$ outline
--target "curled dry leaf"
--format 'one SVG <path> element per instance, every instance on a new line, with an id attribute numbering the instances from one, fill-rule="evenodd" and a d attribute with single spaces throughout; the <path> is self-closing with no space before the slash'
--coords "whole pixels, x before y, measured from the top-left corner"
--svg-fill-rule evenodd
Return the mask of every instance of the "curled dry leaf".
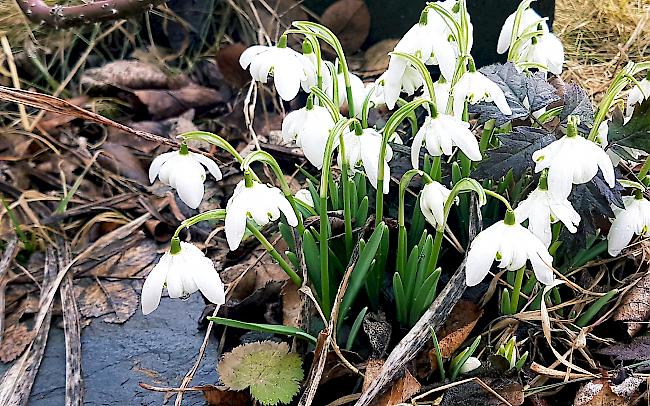
<path id="1" fill-rule="evenodd" d="M 450 358 L 453 354 L 463 343 L 467 339 L 483 312 L 475 303 L 463 300 L 457 303 L 444 325 L 438 333 L 438 337 L 441 354 L 444 359 Z M 431 349 L 429 353 L 432 368 L 437 370 L 437 363 L 435 349 Z"/>
<path id="2" fill-rule="evenodd" d="M 204 396 L 208 405 L 213 406 L 246 406 L 251 403 L 249 395 L 243 392 L 231 391 L 225 388 L 212 385 L 203 385 L 195 387 L 195 389 L 200 389 Z"/>
<path id="3" fill-rule="evenodd" d="M 133 93 L 145 107 L 154 120 L 158 120 L 177 116 L 186 111 L 193 108 L 206 110 L 226 101 L 219 91 L 209 88 L 192 84 L 176 90 L 138 90 Z"/>
<path id="4" fill-rule="evenodd" d="M 630 404 L 629 400 L 639 387 L 644 380 L 643 378 L 630 376 L 617 385 L 611 384 L 608 379 L 596 379 L 589 382 L 580 388 L 576 395 L 574 402 L 574 406 L 626 406 Z"/>
<path id="5" fill-rule="evenodd" d="M 407 369 L 404 375 L 393 385 L 390 390 L 383 394 L 373 405 L 378 406 L 388 406 L 400 404 L 406 401 L 415 395 L 420 391 L 421 387 L 420 383 L 412 375 Z M 380 359 L 370 359 L 366 366 L 362 391 L 363 392 L 368 388 L 370 384 L 379 374 L 384 364 L 384 360 Z"/>
<path id="6" fill-rule="evenodd" d="M 346 53 L 353 53 L 358 51 L 368 36 L 370 29 L 370 16 L 369 9 L 363 0 L 338 0 L 327 8 L 321 17 L 321 23 L 332 30 L 339 39 L 343 48 Z"/>
<path id="7" fill-rule="evenodd" d="M 180 77 L 171 79 L 159 68 L 152 64 L 135 60 L 119 60 L 105 64 L 98 68 L 87 69 L 83 74 L 80 81 L 82 86 L 89 90 L 106 90 L 111 87 L 134 90 L 143 89 L 164 89 L 173 87 L 187 82 L 186 78 Z"/>
<path id="8" fill-rule="evenodd" d="M 392 52 L 399 41 L 398 39 L 385 39 L 369 47 L 364 55 L 364 62 L 362 70 L 370 74 L 374 74 L 383 73 L 388 68 L 389 60 L 389 53 Z"/>
<path id="9" fill-rule="evenodd" d="M 639 333 L 642 329 L 645 322 L 650 321 L 650 270 L 639 281 L 624 297 L 620 305 L 613 314 L 613 320 L 624 323 L 626 332 L 629 336 L 633 336 Z"/>
<path id="10" fill-rule="evenodd" d="M 235 88 L 242 88 L 251 78 L 250 73 L 242 68 L 239 62 L 239 59 L 241 55 L 246 48 L 246 46 L 240 42 L 234 44 L 222 46 L 217 54 L 216 59 L 217 64 L 222 75 L 226 82 Z"/>

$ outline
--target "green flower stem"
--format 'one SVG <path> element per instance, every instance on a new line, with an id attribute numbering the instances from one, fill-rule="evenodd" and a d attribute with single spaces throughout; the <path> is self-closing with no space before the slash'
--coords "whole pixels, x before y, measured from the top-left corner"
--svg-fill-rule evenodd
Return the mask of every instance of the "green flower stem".
<path id="1" fill-rule="evenodd" d="M 406 266 L 406 260 L 407 240 L 405 224 L 405 193 L 412 179 L 417 175 L 423 177 L 426 183 L 430 183 L 434 180 L 423 171 L 416 169 L 411 169 L 402 176 L 399 186 L 398 224 L 398 237 L 397 264 L 398 272 L 401 276 Z M 414 210 L 418 210 L 418 208 L 414 208 Z"/>
<path id="2" fill-rule="evenodd" d="M 608 112 L 620 93 L 630 82 L 630 77 L 633 77 L 636 70 L 636 66 L 633 62 L 629 62 L 626 66 L 617 73 L 605 94 L 598 106 L 597 112 L 594 119 L 594 123 L 587 138 L 592 141 L 596 141 L 598 133 L 598 128 L 605 119 Z"/>
<path id="3" fill-rule="evenodd" d="M 257 228 L 251 221 L 247 221 L 247 228 L 258 240 L 264 247 L 272 258 L 276 260 L 280 266 L 284 271 L 290 278 L 295 285 L 299 287 L 302 286 L 302 279 L 292 268 L 284 259 L 275 248 Z"/>
<path id="4" fill-rule="evenodd" d="M 295 199 L 292 192 L 280 167 L 275 158 L 265 151 L 258 150 L 251 153 L 243 160 L 241 165 L 244 172 L 250 170 L 250 165 L 254 162 L 261 162 L 266 164 L 270 167 L 279 183 L 283 193 L 289 202 L 298 220 L 298 230 L 301 236 L 304 231 L 304 226 L 301 214 L 297 207 Z"/>
<path id="5" fill-rule="evenodd" d="M 489 119 L 484 125 L 483 130 L 481 136 L 480 143 L 479 147 L 482 155 L 490 145 L 491 140 L 494 130 L 496 123 L 496 119 Z"/>
<path id="6" fill-rule="evenodd" d="M 241 156 L 238 152 L 231 144 L 221 137 L 215 134 L 209 132 L 201 131 L 194 131 L 188 132 L 178 135 L 185 142 L 192 140 L 197 140 L 204 141 L 223 149 L 233 156 L 240 164 L 243 162 L 243 158 Z"/>
<path id="7" fill-rule="evenodd" d="M 180 238 L 178 237 L 174 237 L 171 239 L 170 250 L 170 254 L 174 255 L 179 253 L 181 251 L 180 242 Z"/>
<path id="8" fill-rule="evenodd" d="M 385 126 L 382 133 L 382 143 L 380 147 L 377 182 L 376 207 L 376 216 L 375 221 L 377 225 L 382 222 L 383 216 L 383 186 L 385 173 L 384 172 L 384 166 L 388 141 L 400 123 L 406 118 L 418 107 L 425 104 L 429 105 L 435 110 L 435 104 L 430 100 L 418 99 L 410 102 L 401 107 L 390 117 Z"/>
<path id="9" fill-rule="evenodd" d="M 321 290 L 320 295 L 321 303 L 321 307 L 326 317 L 329 317 L 331 310 L 331 303 L 329 277 L 329 222 L 327 206 L 328 194 L 328 181 L 330 177 L 332 156 L 334 148 L 334 141 L 342 134 L 343 130 L 356 121 L 356 119 L 345 119 L 341 118 L 330 132 L 325 148 L 324 157 L 319 190 L 319 216 L 320 220 L 319 239 L 321 283 Z"/>
<path id="10" fill-rule="evenodd" d="M 513 287 L 511 298 L 510 314 L 516 314 L 518 310 L 519 301 L 523 279 L 525 272 L 525 266 L 516 271 L 515 281 Z"/>
<path id="11" fill-rule="evenodd" d="M 349 184 L 348 162 L 345 153 L 345 149 L 343 135 L 342 131 L 339 135 L 339 152 L 341 156 L 341 180 L 343 192 L 344 208 L 345 245 L 347 259 L 351 256 L 354 246 L 352 227 L 352 217 L 351 200 Z"/>
<path id="12" fill-rule="evenodd" d="M 349 118 L 355 117 L 353 97 L 350 81 L 350 76 L 345 55 L 339 40 L 333 32 L 323 25 L 316 23 L 304 21 L 293 22 L 293 25 L 299 28 L 299 31 L 306 31 L 328 43 L 335 51 L 338 59 L 341 66 L 345 84 L 348 103 Z M 288 30 L 288 32 L 292 32 L 295 30 Z M 304 32 L 300 32 L 301 34 L 305 34 Z M 335 76 L 332 80 L 336 80 Z"/>
<path id="13" fill-rule="evenodd" d="M 495 198 L 502 202 L 506 207 L 508 211 L 513 211 L 513 210 L 510 204 L 506 198 L 495 192 L 486 189 L 485 191 L 484 189 L 485 194 Z"/>
<path id="14" fill-rule="evenodd" d="M 427 3 L 427 8 L 435 11 L 442 16 L 445 22 L 449 28 L 457 42 L 460 43 L 461 37 L 461 27 L 452 15 L 443 7 L 436 3 L 429 2 L 431 3 Z"/>
<path id="15" fill-rule="evenodd" d="M 435 91 L 430 73 L 422 61 L 418 58 L 412 55 L 406 53 L 400 52 L 392 52 L 388 54 L 392 57 L 400 57 L 407 60 L 409 62 L 416 68 L 422 77 L 424 81 L 429 94 L 429 98 L 433 101 L 432 106 L 432 113 L 431 115 L 433 119 L 438 115 L 435 107 Z"/>
<path id="16" fill-rule="evenodd" d="M 180 233 L 184 228 L 188 228 L 200 222 L 210 220 L 221 220 L 225 219 L 226 213 L 226 209 L 215 209 L 196 215 L 185 220 L 178 226 L 173 235 L 172 238 L 178 238 Z"/>
<path id="17" fill-rule="evenodd" d="M 517 55 L 514 49 L 515 42 L 517 41 L 519 34 L 519 30 L 521 23 L 522 17 L 525 10 L 529 8 L 531 4 L 534 0 L 526 0 L 521 2 L 516 11 L 512 30 L 508 56 L 507 60 L 515 63 L 515 58 Z"/>
<path id="18" fill-rule="evenodd" d="M 317 87 L 311 87 L 311 92 L 318 97 L 322 104 L 326 107 L 330 114 L 334 122 L 337 122 L 340 116 L 338 107 L 336 107 L 335 102 L 330 99 L 322 90 Z"/>

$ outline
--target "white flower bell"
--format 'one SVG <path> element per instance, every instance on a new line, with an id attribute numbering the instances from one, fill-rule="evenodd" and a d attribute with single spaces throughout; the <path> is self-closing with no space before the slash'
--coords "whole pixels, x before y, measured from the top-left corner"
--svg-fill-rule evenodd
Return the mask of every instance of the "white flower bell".
<path id="1" fill-rule="evenodd" d="M 621 209 L 615 206 L 612 207 L 615 214 L 615 218 L 611 226 L 608 236 L 608 251 L 610 255 L 617 256 L 630 242 L 635 234 L 644 237 L 650 236 L 650 201 L 644 198 L 642 193 L 638 192 L 636 196 L 627 196 L 623 198 L 625 209 Z"/>
<path id="2" fill-rule="evenodd" d="M 543 242 L 529 230 L 517 223 L 514 213 L 507 211 L 505 220 L 496 223 L 479 233 L 472 242 L 467 255 L 466 270 L 466 281 L 468 286 L 474 286 L 480 283 L 488 273 L 494 261 L 499 260 L 498 267 L 510 271 L 515 271 L 525 266 L 529 259 L 538 281 L 546 285 L 553 283 L 552 258 Z"/>
<path id="3" fill-rule="evenodd" d="M 361 79 L 356 75 L 352 73 L 349 73 L 349 78 L 353 101 L 353 105 L 355 116 L 359 117 L 367 94 L 367 90 L 365 85 Z M 337 87 L 339 107 L 341 107 L 347 102 L 349 107 L 349 101 L 347 97 L 347 90 L 345 85 L 344 74 L 339 72 L 337 75 Z M 332 99 L 334 95 L 333 82 L 331 79 L 323 82 L 325 82 L 324 89 L 329 98 Z"/>
<path id="4" fill-rule="evenodd" d="M 164 285 L 166 284 L 168 293 L 171 298 L 185 298 L 198 290 L 213 304 L 225 304 L 225 295 L 224 286 L 211 260 L 205 256 L 201 250 L 189 243 L 180 242 L 176 236 L 172 241 L 172 249 L 163 255 L 158 263 L 149 274 L 144 283 L 141 296 L 142 310 L 145 315 L 154 311 L 159 305 Z"/>
<path id="5" fill-rule="evenodd" d="M 445 34 L 446 23 L 436 20 L 437 24 L 428 22 L 428 11 L 426 8 L 422 13 L 420 22 L 414 25 L 403 37 L 394 48 L 394 52 L 406 53 L 417 57 L 427 64 L 438 64 L 442 74 L 448 81 L 452 80 L 456 65 L 456 52 Z M 393 108 L 403 87 L 403 80 L 406 69 L 409 64 L 408 60 L 396 55 L 391 55 L 385 78 L 385 91 L 386 103 L 389 109 Z"/>
<path id="6" fill-rule="evenodd" d="M 262 226 L 278 219 L 281 212 L 285 215 L 288 224 L 294 228 L 299 223 L 291 205 L 280 189 L 260 183 L 252 179 L 249 172 L 245 172 L 243 180 L 238 183 L 232 196 L 229 200 L 226 207 L 225 228 L 226 237 L 230 250 L 236 250 L 239 246 L 246 230 L 247 221 L 250 217 L 257 225 Z"/>
<path id="7" fill-rule="evenodd" d="M 217 164 L 210 159 L 200 154 L 189 152 L 186 144 L 182 144 L 180 150 L 166 153 L 160 155 L 153 160 L 149 169 L 149 179 L 152 184 L 157 177 L 164 183 L 176 189 L 181 200 L 192 209 L 196 209 L 201 203 L 204 193 L 204 183 L 206 176 L 204 165 L 217 181 L 222 179 L 222 174 Z"/>
<path id="8" fill-rule="evenodd" d="M 480 72 L 476 71 L 470 71 L 465 73 L 454 87 L 453 92 L 453 111 L 455 116 L 461 117 L 464 110 L 464 104 L 466 100 L 471 104 L 475 104 L 481 101 L 494 102 L 501 112 L 507 116 L 511 115 L 512 111 L 507 102 L 504 94 L 497 84 L 492 81 Z"/>
<path id="9" fill-rule="evenodd" d="M 528 229 L 548 246 L 550 246 L 552 239 L 552 233 L 551 224 L 561 221 L 570 233 L 575 233 L 581 218 L 567 199 L 557 199 L 547 190 L 546 179 L 542 179 L 538 188 L 531 192 L 525 200 L 520 203 L 515 210 L 515 214 L 517 219 L 522 222 L 528 220 Z"/>
<path id="10" fill-rule="evenodd" d="M 307 92 L 317 83 L 315 67 L 308 57 L 286 46 L 287 37 L 283 35 L 276 46 L 266 46 L 258 45 L 250 47 L 241 54 L 239 61 L 242 68 L 246 69 L 250 66 L 250 72 L 253 79 L 262 83 L 267 83 L 269 74 L 273 75 L 276 89 L 283 100 L 289 101 L 295 98 L 301 87 Z"/>
<path id="11" fill-rule="evenodd" d="M 551 194 L 558 199 L 566 199 L 571 192 L 572 185 L 586 183 L 596 176 L 599 168 L 602 172 L 605 180 L 612 189 L 615 185 L 615 177 L 613 164 L 606 152 L 596 143 L 578 135 L 577 128 L 577 121 L 574 117 L 570 116 L 566 135 L 534 153 L 532 157 L 536 164 L 535 173 L 548 168 L 548 187 Z"/>
<path id="12" fill-rule="evenodd" d="M 432 116 L 426 117 L 424 122 L 416 134 L 411 149 L 411 156 L 412 164 L 415 169 L 419 169 L 419 155 L 423 140 L 430 155 L 434 156 L 449 155 L 453 155 L 453 147 L 457 146 L 471 161 L 480 161 L 482 158 L 479 147 L 478 141 L 469 128 L 470 124 L 459 119 L 454 116 L 441 113 L 437 113 L 434 111 Z"/>
<path id="13" fill-rule="evenodd" d="M 421 191 L 419 202 L 420 208 L 422 213 L 429 224 L 436 228 L 440 227 L 445 223 L 444 218 L 444 206 L 449 198 L 451 191 L 437 181 L 435 181 L 426 184 Z"/>
<path id="14" fill-rule="evenodd" d="M 546 67 L 542 71 L 547 70 L 556 75 L 560 75 L 563 68 L 565 57 L 563 45 L 559 39 L 551 33 L 547 33 L 540 36 L 533 38 L 528 46 L 522 50 L 522 55 L 517 63 L 525 62 L 537 64 Z"/>
<path id="15" fill-rule="evenodd" d="M 514 27 L 516 12 L 508 16 L 503 25 L 499 37 L 497 47 L 497 51 L 499 54 L 503 54 L 509 49 L 512 38 Z M 528 8 L 522 13 L 519 28 L 516 37 L 521 36 L 527 28 L 531 27 L 532 25 L 541 24 L 544 31 L 548 32 L 549 30 L 544 18 L 532 9 Z"/>
<path id="16" fill-rule="evenodd" d="M 466 374 L 480 367 L 481 365 L 481 361 L 476 357 L 470 356 L 461 367 L 459 371 L 460 374 Z"/>
<path id="17" fill-rule="evenodd" d="M 365 128 L 358 135 L 356 130 L 348 131 L 344 133 L 343 140 L 345 152 L 345 158 L 352 168 L 362 164 L 365 173 L 373 187 L 377 188 L 379 158 L 382 139 L 382 135 L 372 128 Z M 390 168 L 388 163 L 392 158 L 392 149 L 387 145 L 384 166 L 383 192 L 388 193 L 390 178 Z M 338 160 L 340 165 L 343 160 L 339 152 Z"/>
<path id="18" fill-rule="evenodd" d="M 320 169 L 323 164 L 324 152 L 330 130 L 335 124 L 327 108 L 320 106 L 314 105 L 309 97 L 306 107 L 290 112 L 284 119 L 282 125 L 282 136 L 285 141 L 295 141 L 298 146 L 302 148 L 304 154 L 311 164 Z"/>
<path id="19" fill-rule="evenodd" d="M 301 189 L 296 192 L 294 196 L 297 201 L 299 201 L 309 207 L 314 208 L 314 203 L 313 198 L 311 192 L 307 189 Z"/>
<path id="20" fill-rule="evenodd" d="M 641 103 L 645 100 L 650 97 L 650 81 L 648 78 L 644 78 L 635 85 L 629 92 L 626 104 L 626 111 L 625 115 L 630 118 L 633 113 L 635 105 Z"/>

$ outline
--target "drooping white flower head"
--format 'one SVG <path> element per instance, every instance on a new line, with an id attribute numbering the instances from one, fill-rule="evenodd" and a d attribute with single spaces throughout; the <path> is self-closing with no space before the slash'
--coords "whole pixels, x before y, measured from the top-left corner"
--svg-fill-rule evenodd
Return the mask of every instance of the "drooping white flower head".
<path id="1" fill-rule="evenodd" d="M 436 107 L 439 112 L 446 112 L 447 105 L 451 94 L 451 83 L 443 80 L 439 80 L 435 82 L 434 81 L 433 86 L 435 94 L 435 99 Z"/>
<path id="2" fill-rule="evenodd" d="M 464 109 L 464 104 L 466 100 L 471 104 L 475 104 L 481 101 L 494 102 L 501 112 L 507 116 L 511 115 L 512 111 L 507 102 L 504 94 L 497 84 L 492 81 L 480 72 L 476 71 L 472 72 L 470 71 L 465 73 L 454 87 L 453 92 L 453 112 L 455 116 L 461 117 Z"/>
<path id="3" fill-rule="evenodd" d="M 253 79 L 262 83 L 267 83 L 269 74 L 273 75 L 276 89 L 283 100 L 290 101 L 296 96 L 302 86 L 303 90 L 309 91 L 310 87 L 317 83 L 315 67 L 308 57 L 286 46 L 286 36 L 282 36 L 276 46 L 268 46 L 256 45 L 248 48 L 241 55 L 239 61 L 242 68 L 246 69 L 250 66 L 250 72 Z"/>
<path id="4" fill-rule="evenodd" d="M 630 242 L 635 234 L 645 238 L 650 236 L 650 201 L 640 195 L 638 196 L 627 196 L 623 198 L 625 210 L 612 205 L 615 216 L 608 235 L 608 251 L 610 255 L 617 256 Z"/>
<path id="5" fill-rule="evenodd" d="M 445 32 L 446 24 L 436 19 L 432 22 L 428 22 L 428 15 L 436 14 L 425 10 L 422 15 L 421 21 L 413 26 L 403 37 L 394 48 L 394 52 L 399 52 L 408 54 L 418 57 L 423 63 L 439 65 L 442 74 L 448 81 L 452 80 L 456 64 L 456 53 Z M 396 55 L 391 55 L 388 68 L 385 74 L 385 99 L 389 110 L 393 108 L 404 86 L 405 72 L 410 64 L 408 60 Z"/>
<path id="6" fill-rule="evenodd" d="M 503 54 L 509 49 L 514 28 L 515 18 L 516 12 L 508 16 L 503 25 L 499 36 L 497 47 L 497 51 L 499 54 Z M 522 36 L 525 30 L 533 25 L 541 24 L 544 31 L 548 32 L 549 30 L 544 18 L 532 9 L 528 8 L 522 13 L 519 28 L 516 37 Z"/>
<path id="7" fill-rule="evenodd" d="M 471 161 L 479 161 L 482 159 L 478 142 L 469 128 L 469 123 L 465 122 L 454 116 L 441 113 L 437 113 L 435 117 L 430 116 L 426 117 L 424 122 L 416 134 L 411 149 L 411 156 L 412 164 L 415 169 L 419 169 L 419 155 L 423 140 L 430 155 L 435 156 L 448 155 L 452 155 L 453 151 L 453 147 L 457 146 Z"/>
<path id="8" fill-rule="evenodd" d="M 361 134 L 357 135 L 354 130 L 345 132 L 343 138 L 345 153 L 345 157 L 351 168 L 362 165 L 365 173 L 373 187 L 377 188 L 378 170 L 379 158 L 382 139 L 382 135 L 372 128 L 367 128 L 362 130 Z M 388 193 L 390 181 L 390 168 L 388 163 L 392 158 L 392 149 L 387 145 L 384 166 L 383 192 Z M 339 152 L 338 161 L 341 166 L 342 159 Z"/>
<path id="9" fill-rule="evenodd" d="M 519 63 L 524 62 L 538 64 L 545 67 L 549 71 L 556 75 L 560 75 L 563 68 L 565 57 L 563 45 L 559 39 L 554 35 L 550 33 L 546 33 L 542 35 L 534 38 L 533 37 L 532 41 L 526 48 L 522 49 L 522 54 L 518 61 Z M 541 71 L 545 70 L 540 68 Z"/>
<path id="10" fill-rule="evenodd" d="M 437 228 L 442 226 L 444 223 L 444 206 L 448 199 L 451 193 L 452 192 L 439 182 L 433 181 L 433 182 L 426 184 L 421 191 L 419 203 L 421 211 L 428 223 Z"/>
<path id="11" fill-rule="evenodd" d="M 514 219 L 509 220 L 506 214 L 506 220 L 498 222 L 479 233 L 472 242 L 467 256 L 466 269 L 466 281 L 468 286 L 475 286 L 485 278 L 495 260 L 499 261 L 498 267 L 510 271 L 515 271 L 526 265 L 527 261 L 530 261 L 537 280 L 546 285 L 553 283 L 554 279 L 551 266 L 553 259 L 543 242 L 530 231 L 522 226 Z"/>
<path id="12" fill-rule="evenodd" d="M 162 154 L 154 159 L 149 169 L 149 179 L 152 184 L 157 177 L 164 183 L 177 190 L 180 199 L 190 208 L 195 209 L 200 205 L 204 194 L 204 182 L 206 178 L 205 166 L 217 181 L 222 179 L 222 174 L 217 164 L 210 159 L 200 154 L 194 153 L 187 151 L 187 146 L 182 145 L 180 151 L 175 151 Z"/>
<path id="13" fill-rule="evenodd" d="M 555 198 L 550 192 L 540 186 L 530 193 L 527 198 L 518 205 L 515 210 L 516 218 L 521 221 L 529 220 L 528 229 L 542 241 L 547 247 L 551 245 L 552 237 L 551 224 L 561 221 L 570 233 L 575 233 L 581 218 L 568 200 Z"/>
<path id="14" fill-rule="evenodd" d="M 225 228 L 226 238 L 231 250 L 237 250 L 245 233 L 247 220 L 252 219 L 257 225 L 262 226 L 278 219 L 281 212 L 285 215 L 288 224 L 293 227 L 297 226 L 298 222 L 296 215 L 287 199 L 278 188 L 266 185 L 245 177 L 236 187 L 232 196 L 229 200 L 226 207 Z"/>
<path id="15" fill-rule="evenodd" d="M 146 315 L 154 311 L 159 305 L 163 287 L 166 283 L 168 293 L 171 298 L 185 298 L 199 290 L 213 304 L 225 304 L 224 286 L 211 260 L 204 255 L 202 251 L 192 244 L 184 242 L 172 241 L 172 250 L 181 249 L 174 253 L 168 252 L 163 255 L 159 262 L 152 270 L 145 280 L 141 293 L 142 311 Z"/>
<path id="16" fill-rule="evenodd" d="M 294 195 L 295 199 L 299 201 L 312 208 L 314 208 L 314 203 L 313 198 L 311 192 L 307 189 L 300 189 Z"/>
<path id="17" fill-rule="evenodd" d="M 481 366 L 481 362 L 478 358 L 471 356 L 470 356 L 461 367 L 459 371 L 460 374 L 466 374 L 480 367 Z"/>
<path id="18" fill-rule="evenodd" d="M 588 182 L 597 175 L 599 167 L 602 172 L 605 180 L 610 187 L 615 187 L 615 176 L 612 162 L 604 150 L 597 144 L 577 134 L 577 123 L 569 122 L 566 135 L 534 153 L 532 157 L 536 164 L 535 173 L 548 168 L 548 190 L 556 199 L 566 199 L 571 192 L 572 184 L 580 184 Z"/>
<path id="19" fill-rule="evenodd" d="M 325 147 L 329 135 L 329 131 L 335 124 L 327 108 L 316 105 L 311 105 L 291 112 L 284 119 L 282 125 L 282 136 L 285 141 L 295 141 L 298 146 L 302 148 L 304 154 L 311 164 L 320 169 L 323 164 L 323 159 Z"/>
<path id="20" fill-rule="evenodd" d="M 640 104 L 650 96 L 650 81 L 647 77 L 638 82 L 639 84 L 634 86 L 629 92 L 626 104 L 626 111 L 625 115 L 629 117 L 633 114 L 634 108 L 636 104 Z"/>
<path id="21" fill-rule="evenodd" d="M 352 93 L 355 116 L 360 116 L 363 104 L 367 94 L 367 90 L 365 85 L 361 79 L 356 75 L 352 73 L 349 73 L 350 86 Z M 340 108 L 346 103 L 350 104 L 347 98 L 347 94 L 344 77 L 343 73 L 337 73 L 337 86 L 339 106 Z M 332 99 L 334 94 L 333 82 L 331 79 L 325 82 L 324 89 L 329 98 Z"/>

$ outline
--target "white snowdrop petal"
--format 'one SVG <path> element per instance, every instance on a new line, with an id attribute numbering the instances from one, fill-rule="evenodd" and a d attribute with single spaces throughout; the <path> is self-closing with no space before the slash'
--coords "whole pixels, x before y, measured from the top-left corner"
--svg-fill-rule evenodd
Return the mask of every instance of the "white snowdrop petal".
<path id="1" fill-rule="evenodd" d="M 245 233 L 246 227 L 247 215 L 245 209 L 235 204 L 231 206 L 230 203 L 226 212 L 224 228 L 225 228 L 226 237 L 230 250 L 233 251 L 238 248 Z"/>
<path id="2" fill-rule="evenodd" d="M 183 296 L 183 287 L 182 274 L 187 268 L 182 256 L 180 254 L 173 255 L 170 264 L 170 270 L 167 275 L 166 281 L 168 294 L 170 298 L 179 298 Z"/>
<path id="3" fill-rule="evenodd" d="M 155 158 L 152 162 L 149 169 L 149 177 L 150 183 L 154 183 L 154 182 L 160 171 L 162 166 L 171 158 L 178 152 L 168 152 L 160 155 Z"/>
<path id="4" fill-rule="evenodd" d="M 218 165 L 214 161 L 203 155 L 196 153 L 191 153 L 191 157 L 199 162 L 205 166 L 213 177 L 218 181 L 222 179 L 222 173 Z"/>
<path id="5" fill-rule="evenodd" d="M 489 227 L 480 233 L 479 233 L 472 243 L 467 256 L 466 269 L 466 282 L 469 287 L 474 286 L 480 283 L 488 273 L 495 259 L 496 254 L 499 248 L 499 241 L 502 222 Z"/>
<path id="6" fill-rule="evenodd" d="M 142 312 L 146 315 L 154 311 L 159 305 L 163 288 L 171 262 L 171 254 L 166 254 L 161 257 L 159 262 L 152 270 L 147 277 L 143 285 L 141 296 Z"/>
<path id="7" fill-rule="evenodd" d="M 414 169 L 419 169 L 419 158 L 422 145 L 428 126 L 428 122 L 426 121 L 431 119 L 427 117 L 423 126 L 419 129 L 414 138 L 411 148 L 411 162 Z"/>
<path id="8" fill-rule="evenodd" d="M 203 179 L 193 173 L 192 172 L 176 183 L 175 187 L 181 200 L 190 208 L 197 209 L 203 199 L 204 191 Z M 178 177 L 181 177 L 180 173 Z"/>
<path id="9" fill-rule="evenodd" d="M 242 52 L 240 57 L 239 62 L 243 69 L 246 69 L 250 65 L 252 60 L 258 55 L 263 52 L 268 51 L 269 47 L 259 45 L 255 45 L 248 48 Z"/>
<path id="10" fill-rule="evenodd" d="M 220 278 L 218 273 L 214 267 L 212 261 L 208 258 L 203 257 L 197 267 L 197 268 L 193 274 L 194 282 L 199 288 L 201 292 L 211 303 L 218 304 L 225 304 L 225 292 L 223 283 Z"/>

